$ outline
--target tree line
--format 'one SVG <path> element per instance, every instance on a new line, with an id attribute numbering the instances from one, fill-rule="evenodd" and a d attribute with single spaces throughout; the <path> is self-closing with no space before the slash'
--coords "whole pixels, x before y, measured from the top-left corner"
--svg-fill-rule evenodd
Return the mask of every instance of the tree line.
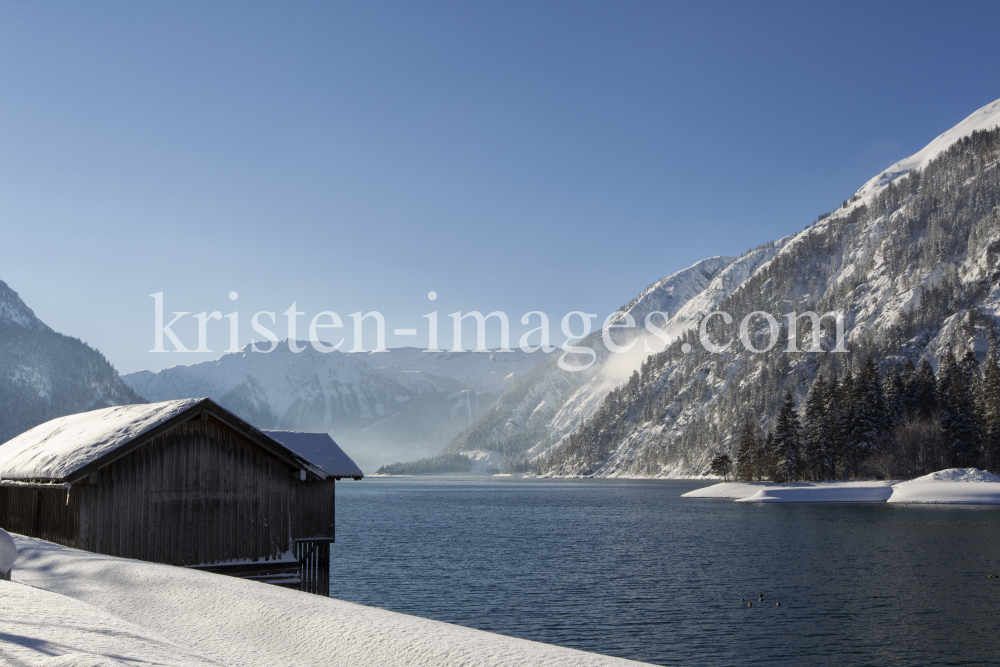
<path id="1" fill-rule="evenodd" d="M 948 467 L 976 467 L 1000 474 L 1000 366 L 995 348 L 981 364 L 971 349 L 959 361 L 949 348 L 935 371 L 929 361 L 886 364 L 882 369 L 869 357 L 856 377 L 849 370 L 843 378 L 819 374 L 812 382 L 804 399 L 797 408 L 792 394 L 787 391 L 773 424 L 763 431 L 750 419 L 740 426 L 735 462 L 728 454 L 717 453 L 710 464 L 713 473 L 749 481 L 762 480 L 778 481 L 851 479 L 857 477 L 910 478 Z"/>

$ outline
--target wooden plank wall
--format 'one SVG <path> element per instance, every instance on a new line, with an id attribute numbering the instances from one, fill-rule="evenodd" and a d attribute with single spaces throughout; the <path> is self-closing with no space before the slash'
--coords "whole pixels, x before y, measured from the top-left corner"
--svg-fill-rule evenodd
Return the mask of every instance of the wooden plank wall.
<path id="1" fill-rule="evenodd" d="M 77 486 L 71 487 L 68 494 L 64 487 L 58 486 L 48 489 L 29 486 L 0 486 L 0 526 L 5 530 L 50 541 L 72 547 L 78 547 L 79 522 L 81 499 L 81 489 Z"/>
<path id="2" fill-rule="evenodd" d="M 177 565 L 195 565 L 247 559 L 271 559 L 289 550 L 293 505 L 305 508 L 295 492 L 297 487 L 314 486 L 291 479 L 288 468 L 215 419 L 194 418 L 161 435 L 94 474 L 91 484 L 82 484 L 80 511 L 80 547 L 94 552 Z M 319 512 L 308 512 L 310 526 L 320 523 Z"/>
<path id="3" fill-rule="evenodd" d="M 295 484 L 295 505 L 293 509 L 292 531 L 295 539 L 318 538 L 334 538 L 335 506 L 335 482 L 332 478 L 322 482 L 304 482 Z"/>

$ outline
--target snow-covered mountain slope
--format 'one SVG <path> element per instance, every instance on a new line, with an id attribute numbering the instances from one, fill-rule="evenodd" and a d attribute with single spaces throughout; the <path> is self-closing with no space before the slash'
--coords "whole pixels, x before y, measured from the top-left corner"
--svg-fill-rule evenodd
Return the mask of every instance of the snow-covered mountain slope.
<path id="1" fill-rule="evenodd" d="M 363 469 L 370 472 L 382 463 L 436 453 L 457 433 L 479 418 L 514 380 L 545 359 L 544 353 L 527 354 L 518 350 L 507 353 L 427 353 L 415 348 L 399 348 L 375 354 L 320 353 L 307 343 L 299 343 L 306 349 L 293 354 L 285 340 L 271 353 L 253 352 L 250 346 L 210 362 L 169 368 L 157 373 L 141 371 L 123 377 L 139 393 L 154 401 L 209 396 L 259 428 L 328 432 Z"/>
<path id="2" fill-rule="evenodd" d="M 712 342 L 735 341 L 722 355 L 707 351 L 693 333 L 645 361 L 640 372 L 605 397 L 599 410 L 537 463 L 552 474 L 675 476 L 702 473 L 713 451 L 731 451 L 734 431 L 747 418 L 768 422 L 786 388 L 800 398 L 808 381 L 821 371 L 827 374 L 856 370 L 864 358 L 937 361 L 938 354 L 948 347 L 960 357 L 970 350 L 981 358 L 1000 327 L 1000 128 L 1000 100 L 981 109 L 918 152 L 870 180 L 838 210 L 800 232 L 775 244 L 770 255 L 741 275 L 733 275 L 733 288 L 715 303 L 735 319 L 731 326 L 714 317 L 707 330 Z M 834 333 L 831 319 L 822 324 L 823 353 L 788 352 L 784 313 L 811 311 L 842 311 L 847 329 L 847 354 L 832 353 Z M 776 347 L 759 355 L 748 350 L 738 341 L 738 322 L 755 310 L 770 313 L 782 323 Z M 755 319 L 749 335 L 758 348 L 765 347 L 769 337 L 764 319 Z M 809 343 L 807 321 L 799 323 L 799 350 Z M 692 299 L 690 323 L 706 311 Z"/>
<path id="3" fill-rule="evenodd" d="M 558 353 L 513 384 L 478 422 L 457 436 L 444 452 L 500 451 L 508 463 L 537 458 L 594 414 L 606 395 L 638 371 L 651 350 L 663 349 L 662 341 L 644 332 L 645 318 L 651 312 L 663 312 L 667 320 L 657 315 L 650 321 L 674 337 L 696 323 L 739 285 L 740 278 L 774 255 L 779 245 L 769 244 L 737 259 L 729 257 L 712 257 L 657 281 L 620 310 L 633 316 L 639 337 L 625 329 L 613 330 L 618 344 L 624 346 L 635 341 L 629 352 L 610 354 L 599 334 L 594 334 L 581 344 L 592 348 L 597 356 L 594 364 L 584 371 L 568 372 L 558 367 Z"/>
<path id="4" fill-rule="evenodd" d="M 868 181 L 854 196 L 854 205 L 860 205 L 879 193 L 891 182 L 904 176 L 913 170 L 926 168 L 930 162 L 960 139 L 970 136 L 973 132 L 992 129 L 1000 123 L 1000 99 L 977 110 L 961 122 L 939 136 L 918 152 L 894 164 Z"/>
<path id="5" fill-rule="evenodd" d="M 736 258 L 719 256 L 702 260 L 684 270 L 661 279 L 646 289 L 622 309 L 633 317 L 638 326 L 643 326 L 647 314 L 658 311 L 665 313 L 672 317 L 694 298 L 704 292 L 719 274 L 733 263 Z M 654 321 L 658 324 L 662 321 L 658 316 Z"/>
<path id="6" fill-rule="evenodd" d="M 78 340 L 55 332 L 37 318 L 33 312 L 8 285 L 0 280 L 0 443 L 48 420 L 70 414 L 111 406 L 141 402 L 141 398 L 123 382 L 115 370 L 100 353 Z"/>
<path id="7" fill-rule="evenodd" d="M 719 303 L 733 292 L 758 267 L 770 259 L 782 245 L 780 241 L 752 251 L 738 259 L 727 258 L 729 262 L 721 265 L 704 288 L 675 303 L 677 307 L 663 328 L 670 335 L 671 340 L 676 339 L 686 331 L 696 328 L 703 317 L 714 310 Z M 645 335 L 630 352 L 611 355 L 594 378 L 567 398 L 551 420 L 550 433 L 558 443 L 584 420 L 592 416 L 609 393 L 627 381 L 632 374 L 639 371 L 643 362 L 649 355 L 644 345 Z M 548 450 L 546 443 L 539 443 L 528 454 L 534 458 Z M 708 260 L 704 260 L 691 268 L 698 267 Z M 637 316 L 637 324 L 643 321 Z"/>
<path id="8" fill-rule="evenodd" d="M 458 353 L 454 352 L 428 353 L 417 347 L 393 348 L 389 353 L 369 354 L 363 358 L 369 366 L 394 374 L 402 381 L 419 376 L 450 379 L 459 382 L 463 387 L 476 391 L 492 393 L 498 395 L 511 385 L 515 377 L 522 375 L 543 360 L 545 353 L 531 354 L 520 351 L 479 353 L 469 352 Z"/>
<path id="9" fill-rule="evenodd" d="M 27 331 L 42 331 L 48 329 L 34 314 L 32 310 L 21 300 L 19 296 L 4 283 L 0 280 L 0 325 L 9 326 L 16 326 Z"/>

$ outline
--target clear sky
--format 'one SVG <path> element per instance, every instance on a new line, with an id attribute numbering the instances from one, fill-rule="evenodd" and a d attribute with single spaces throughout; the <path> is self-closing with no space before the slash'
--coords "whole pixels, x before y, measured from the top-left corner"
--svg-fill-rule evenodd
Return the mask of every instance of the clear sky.
<path id="1" fill-rule="evenodd" d="M 450 344 L 448 312 L 502 310 L 510 316 L 516 341 L 521 313 L 538 309 L 549 314 L 557 340 L 559 319 L 571 309 L 607 315 L 654 281 L 710 255 L 732 254 L 798 230 L 840 203 L 876 173 L 1000 96 L 999 3 L 427 2 L 376 3 L 124 2 L 0 2 L 0 275 L 49 326 L 96 346 L 124 373 L 216 358 L 228 345 L 227 322 L 209 324 L 211 353 L 154 353 L 153 293 L 163 292 L 166 311 L 241 313 L 240 344 L 250 342 L 252 313 L 273 310 L 284 337 L 283 313 L 294 300 L 301 312 L 299 337 L 315 312 L 332 309 L 344 319 L 350 346 L 350 312 L 376 310 L 386 317 L 389 346 L 427 344 L 425 312 L 440 311 L 443 347 Z M 190 315 L 174 328 L 188 347 L 196 346 L 196 325 Z M 417 337 L 396 337 L 393 328 L 418 328 Z"/>

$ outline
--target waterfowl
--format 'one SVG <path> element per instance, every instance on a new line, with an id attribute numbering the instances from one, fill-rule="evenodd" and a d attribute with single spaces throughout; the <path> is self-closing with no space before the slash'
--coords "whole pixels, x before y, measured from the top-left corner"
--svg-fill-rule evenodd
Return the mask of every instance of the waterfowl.
<path id="1" fill-rule="evenodd" d="M 747 607 L 752 607 L 752 602 L 748 602 L 747 605 Z"/>
<path id="2" fill-rule="evenodd" d="M 782 603 L 778 602 L 777 601 L 776 606 L 781 606 L 781 604 Z"/>

